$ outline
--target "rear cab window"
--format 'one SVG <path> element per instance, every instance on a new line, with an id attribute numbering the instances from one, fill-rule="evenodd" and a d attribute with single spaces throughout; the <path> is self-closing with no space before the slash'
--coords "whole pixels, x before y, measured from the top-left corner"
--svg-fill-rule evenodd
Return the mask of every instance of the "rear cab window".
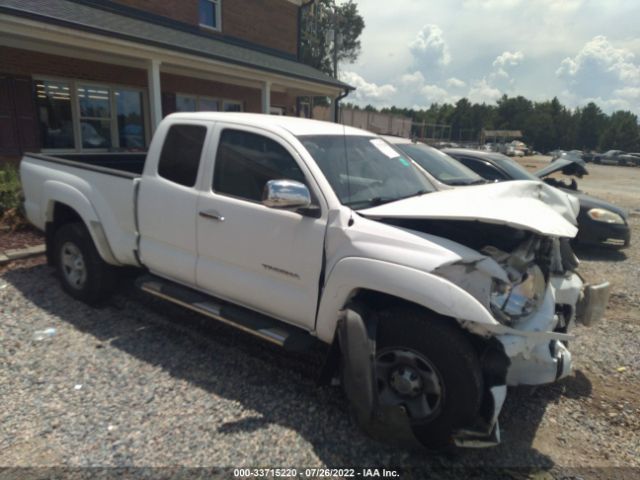
<path id="1" fill-rule="evenodd" d="M 174 124 L 168 129 L 158 163 L 158 174 L 163 178 L 186 187 L 191 187 L 195 186 L 207 131 L 207 127 L 202 125 L 184 124 Z"/>

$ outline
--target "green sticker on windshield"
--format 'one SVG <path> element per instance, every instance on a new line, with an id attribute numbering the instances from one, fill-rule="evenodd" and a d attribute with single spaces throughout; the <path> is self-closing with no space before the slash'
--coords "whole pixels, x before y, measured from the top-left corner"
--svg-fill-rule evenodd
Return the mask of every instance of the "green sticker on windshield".
<path id="1" fill-rule="evenodd" d="M 410 162 L 406 159 L 402 157 L 399 157 L 398 159 L 405 167 L 409 167 L 410 166 Z"/>

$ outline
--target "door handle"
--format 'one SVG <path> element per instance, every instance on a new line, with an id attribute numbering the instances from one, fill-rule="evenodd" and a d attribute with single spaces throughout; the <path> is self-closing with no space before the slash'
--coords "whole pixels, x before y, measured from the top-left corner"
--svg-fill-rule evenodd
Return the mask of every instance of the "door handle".
<path id="1" fill-rule="evenodd" d="M 208 210 L 206 211 L 200 211 L 199 214 L 201 217 L 220 222 L 223 222 L 225 219 L 225 217 L 220 215 L 217 211 L 212 210 Z"/>

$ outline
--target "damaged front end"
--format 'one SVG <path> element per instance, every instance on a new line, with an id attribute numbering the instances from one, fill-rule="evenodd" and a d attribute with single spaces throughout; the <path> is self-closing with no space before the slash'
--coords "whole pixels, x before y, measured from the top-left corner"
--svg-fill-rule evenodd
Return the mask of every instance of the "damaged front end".
<path id="1" fill-rule="evenodd" d="M 389 293 L 426 307 L 426 323 L 433 314 L 456 322 L 474 346 L 483 380 L 483 396 L 475 421 L 464 420 L 449 433 L 450 441 L 462 447 L 488 447 L 500 442 L 498 418 L 509 386 L 546 384 L 567 376 L 572 370 L 572 357 L 567 345 L 576 322 L 590 325 L 602 318 L 609 294 L 609 284 L 587 285 L 576 271 L 579 263 L 568 242 L 576 233 L 577 202 L 561 192 L 536 182 L 509 182 L 511 185 L 468 187 L 462 195 L 457 191 L 439 192 L 358 211 L 363 218 L 347 231 L 354 251 L 348 254 L 374 258 L 410 269 L 400 274 L 417 279 L 414 283 L 403 282 L 405 293 L 389 288 Z M 343 357 L 350 359 L 343 371 L 343 382 L 362 386 L 363 375 L 375 380 L 375 336 L 371 337 L 370 327 L 354 329 L 358 316 L 341 320 L 339 328 Z M 345 389 L 353 403 L 364 402 L 361 411 L 369 421 L 360 424 L 371 433 L 384 432 L 384 437 L 405 445 L 410 438 L 411 416 L 398 407 L 381 406 L 372 380 L 366 396 L 356 394 L 357 388 Z M 356 333 L 367 336 L 367 341 L 356 342 L 363 348 L 344 347 Z M 426 272 L 426 276 L 413 275 L 415 271 Z M 351 368 L 352 363 L 370 369 Z"/>
<path id="2" fill-rule="evenodd" d="M 591 325 L 602 317 L 609 296 L 609 284 L 587 285 L 575 271 L 579 263 L 570 247 L 568 239 L 552 237 L 502 226 L 463 222 L 426 221 L 387 219 L 385 223 L 431 234 L 436 230 L 439 237 L 447 237 L 482 254 L 438 267 L 432 272 L 468 292 L 487 309 L 495 320 L 493 324 L 473 322 L 461 317 L 455 320 L 477 340 L 477 350 L 484 379 L 485 392 L 479 413 L 474 423 L 454 432 L 451 439 L 456 446 L 477 448 L 495 446 L 500 442 L 499 415 L 505 400 L 508 386 L 547 384 L 571 374 L 572 358 L 567 345 L 576 322 Z M 411 434 L 410 417 L 400 408 L 378 406 L 374 384 L 360 385 L 356 390 L 367 407 L 358 409 L 373 420 L 360 425 L 372 435 L 405 446 L 419 442 Z M 359 364 L 374 370 L 375 336 L 362 327 L 359 333 L 364 352 Z M 358 318 L 353 316 L 340 322 L 341 345 L 349 345 L 347 354 L 352 359 L 357 351 L 352 342 L 355 330 L 348 326 L 357 324 Z M 343 371 L 344 379 L 356 374 L 362 383 L 362 368 L 352 372 Z M 364 391 L 370 392 L 365 398 L 361 397 Z M 376 378 L 373 370 L 370 378 Z"/>
<path id="3" fill-rule="evenodd" d="M 473 276 L 473 286 L 467 289 L 490 310 L 499 324 L 490 326 L 461 321 L 461 325 L 472 333 L 497 340 L 509 362 L 504 385 L 495 388 L 522 385 L 537 385 L 551 383 L 569 375 L 572 369 L 572 356 L 567 347 L 568 341 L 573 338 L 570 333 L 576 323 L 591 325 L 602 318 L 609 296 L 609 282 L 598 285 L 587 285 L 575 271 L 579 263 L 570 247 L 568 239 L 550 238 L 532 234 L 510 253 L 490 245 L 482 248 L 481 252 L 494 261 L 501 269 L 489 268 L 481 263 L 473 265 L 462 262 L 440 268 L 437 273 L 457 284 L 469 283 L 469 273 Z M 484 437 L 477 432 L 467 432 L 455 441 L 461 446 L 482 446 L 496 440 L 497 416 L 494 424 L 489 424 L 484 431 Z M 501 406 L 501 402 L 494 401 L 494 405 Z"/>

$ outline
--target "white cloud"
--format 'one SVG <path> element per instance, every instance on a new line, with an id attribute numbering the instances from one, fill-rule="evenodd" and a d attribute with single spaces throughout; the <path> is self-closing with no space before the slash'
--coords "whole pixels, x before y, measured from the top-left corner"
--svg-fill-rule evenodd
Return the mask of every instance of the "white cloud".
<path id="1" fill-rule="evenodd" d="M 415 38 L 409 43 L 409 48 L 419 65 L 423 68 L 432 68 L 436 66 L 447 66 L 451 61 L 451 56 L 447 42 L 444 39 L 442 30 L 438 25 L 429 24 L 422 27 Z"/>
<path id="2" fill-rule="evenodd" d="M 416 71 L 413 73 L 403 75 L 400 79 L 401 84 L 407 87 L 419 87 L 425 83 L 425 79 L 423 75 L 420 71 Z"/>
<path id="3" fill-rule="evenodd" d="M 419 90 L 424 99 L 432 103 L 442 103 L 448 100 L 449 96 L 448 92 L 444 89 L 436 85 L 425 85 Z"/>
<path id="4" fill-rule="evenodd" d="M 355 72 L 347 71 L 343 71 L 340 75 L 341 80 L 355 87 L 356 91 L 351 94 L 351 98 L 360 103 L 370 103 L 376 105 L 390 105 L 390 99 L 397 91 L 396 87 L 390 84 L 379 85 L 371 82 L 367 82 L 364 78 Z"/>
<path id="5" fill-rule="evenodd" d="M 505 51 L 494 60 L 493 66 L 499 69 L 502 69 L 506 67 L 513 67 L 519 65 L 524 59 L 524 55 L 522 51 L 511 52 L 509 51 Z"/>
<path id="6" fill-rule="evenodd" d="M 462 3 L 465 8 L 474 9 L 492 10 L 496 9 L 500 10 L 504 10 L 513 8 L 522 4 L 523 0 L 466 0 Z"/>
<path id="7" fill-rule="evenodd" d="M 635 57 L 634 53 L 627 49 L 614 47 L 605 36 L 600 35 L 587 42 L 579 53 L 574 57 L 565 58 L 556 72 L 559 77 L 567 79 L 577 84 L 584 82 L 590 84 L 603 80 L 616 80 L 625 84 L 640 84 L 640 66 L 634 63 Z M 610 84 L 605 86 L 610 90 Z"/>
<path id="8" fill-rule="evenodd" d="M 494 103 L 502 96 L 502 92 L 488 83 L 486 79 L 482 79 L 473 83 L 468 93 L 467 98 L 473 103 Z"/>
<path id="9" fill-rule="evenodd" d="M 513 52 L 509 51 L 504 51 L 503 53 L 496 57 L 492 64 L 493 70 L 488 78 L 488 82 L 491 83 L 493 87 L 502 90 L 508 90 L 513 88 L 515 82 L 510 73 L 513 69 L 521 64 L 525 57 L 523 51 L 517 51 Z"/>
<path id="10" fill-rule="evenodd" d="M 613 92 L 615 96 L 623 98 L 633 100 L 640 100 L 640 87 L 627 87 L 618 89 Z"/>
<path id="11" fill-rule="evenodd" d="M 457 78 L 453 77 L 450 77 L 446 82 L 446 83 L 448 87 L 458 89 L 466 87 L 466 82 Z"/>
<path id="12" fill-rule="evenodd" d="M 605 36 L 599 35 L 589 40 L 574 57 L 568 57 L 563 60 L 555 74 L 561 79 L 565 81 L 576 106 L 593 101 L 601 105 L 603 109 L 610 111 L 614 109 L 640 109 L 640 67 L 633 52 L 627 48 L 614 46 Z"/>

